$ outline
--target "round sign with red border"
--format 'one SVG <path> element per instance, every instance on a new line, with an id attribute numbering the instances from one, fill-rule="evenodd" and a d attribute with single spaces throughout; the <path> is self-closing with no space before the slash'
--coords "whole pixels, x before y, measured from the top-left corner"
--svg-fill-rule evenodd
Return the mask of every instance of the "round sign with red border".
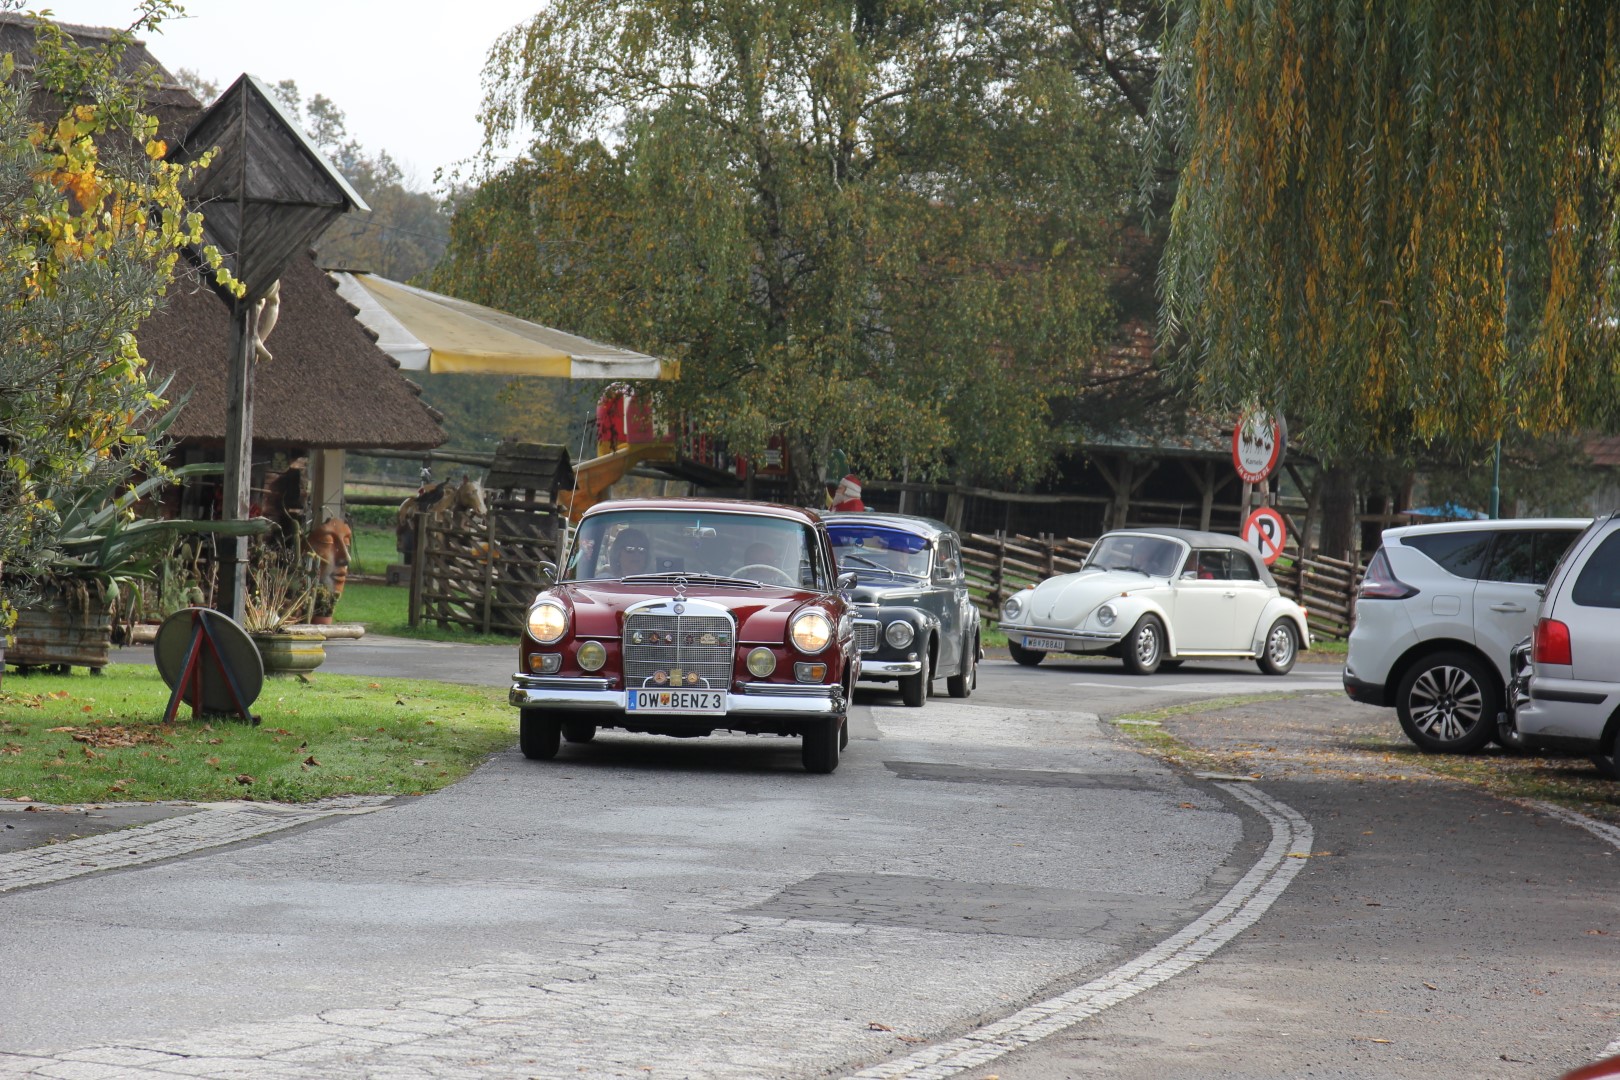
<path id="1" fill-rule="evenodd" d="M 1286 426 L 1281 418 L 1264 411 L 1247 411 L 1240 417 L 1234 429 L 1232 443 L 1234 465 L 1239 478 L 1248 483 L 1259 483 L 1266 479 L 1282 462 L 1286 444 Z"/>
<path id="2" fill-rule="evenodd" d="M 1253 512 L 1244 523 L 1241 533 L 1243 539 L 1258 550 L 1265 564 L 1271 567 L 1282 553 L 1286 538 L 1284 519 L 1278 511 L 1269 507 L 1261 507 Z"/>

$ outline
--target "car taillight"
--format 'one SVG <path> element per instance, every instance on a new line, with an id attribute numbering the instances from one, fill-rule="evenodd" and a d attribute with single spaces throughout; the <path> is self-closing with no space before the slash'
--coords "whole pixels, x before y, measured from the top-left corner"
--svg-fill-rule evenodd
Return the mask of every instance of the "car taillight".
<path id="1" fill-rule="evenodd" d="M 1404 599 L 1417 595 L 1419 590 L 1399 580 L 1393 572 L 1384 549 L 1380 548 L 1369 564 L 1358 593 L 1358 599 Z"/>
<path id="2" fill-rule="evenodd" d="M 1560 621 L 1542 617 L 1535 627 L 1532 660 L 1539 664 L 1572 665 L 1571 639 L 1568 626 Z"/>

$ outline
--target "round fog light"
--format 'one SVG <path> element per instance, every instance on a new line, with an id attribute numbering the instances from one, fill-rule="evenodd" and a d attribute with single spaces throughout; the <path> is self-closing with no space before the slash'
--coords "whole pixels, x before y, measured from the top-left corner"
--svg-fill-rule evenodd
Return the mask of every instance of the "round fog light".
<path id="1" fill-rule="evenodd" d="M 776 657 L 770 649 L 765 647 L 758 647 L 750 651 L 747 657 L 747 667 L 750 673 L 758 678 L 764 678 L 772 674 L 776 667 Z"/>
<path id="2" fill-rule="evenodd" d="M 576 658 L 579 665 L 583 670 L 593 672 L 601 669 L 607 660 L 607 653 L 604 645 L 596 641 L 587 641 L 579 647 Z"/>

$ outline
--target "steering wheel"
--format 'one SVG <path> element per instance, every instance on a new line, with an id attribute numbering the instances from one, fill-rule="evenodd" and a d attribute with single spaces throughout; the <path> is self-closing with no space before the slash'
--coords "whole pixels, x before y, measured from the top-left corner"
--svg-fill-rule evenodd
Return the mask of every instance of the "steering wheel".
<path id="1" fill-rule="evenodd" d="M 758 577 L 757 573 L 752 575 L 749 571 L 763 571 L 779 580 L 781 584 L 791 587 L 796 587 L 798 583 L 788 574 L 779 567 L 765 563 L 752 563 L 739 567 L 734 572 L 734 576 L 741 577 Z"/>

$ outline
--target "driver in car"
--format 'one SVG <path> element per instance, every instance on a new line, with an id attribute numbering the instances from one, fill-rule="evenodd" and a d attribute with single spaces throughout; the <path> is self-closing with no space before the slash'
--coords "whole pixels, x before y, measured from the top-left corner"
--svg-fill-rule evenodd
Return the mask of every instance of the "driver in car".
<path id="1" fill-rule="evenodd" d="M 639 530 L 631 528 L 621 532 L 614 542 L 611 561 L 614 574 L 619 577 L 636 575 L 648 572 L 651 564 L 647 536 Z"/>

